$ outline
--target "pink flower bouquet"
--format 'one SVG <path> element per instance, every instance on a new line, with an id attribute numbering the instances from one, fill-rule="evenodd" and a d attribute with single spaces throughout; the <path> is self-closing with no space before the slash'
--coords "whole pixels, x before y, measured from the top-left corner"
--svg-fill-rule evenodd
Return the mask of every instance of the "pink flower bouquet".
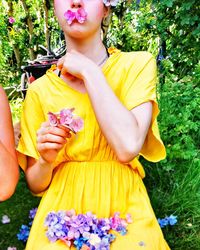
<path id="1" fill-rule="evenodd" d="M 73 110 L 74 112 L 74 108 L 70 108 L 72 109 L 63 109 L 59 112 L 58 113 L 48 112 L 49 121 L 51 126 L 63 126 L 69 128 L 72 132 L 76 134 L 78 132 L 83 128 L 83 124 L 84 124 L 83 120 L 79 117 L 74 117 Z"/>

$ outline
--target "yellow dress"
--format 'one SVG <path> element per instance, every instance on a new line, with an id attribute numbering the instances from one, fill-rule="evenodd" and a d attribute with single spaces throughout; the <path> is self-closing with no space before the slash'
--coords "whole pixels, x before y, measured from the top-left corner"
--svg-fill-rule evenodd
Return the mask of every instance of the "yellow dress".
<path id="1" fill-rule="evenodd" d="M 57 112 L 64 108 L 75 108 L 75 113 L 84 119 L 84 128 L 70 139 L 67 144 L 60 152 L 54 163 L 57 167 L 51 183 L 48 189 L 42 193 L 42 199 L 32 226 L 29 238 L 25 250 L 60 250 L 70 249 L 61 242 L 50 243 L 45 234 L 44 222 L 45 218 L 50 211 L 66 210 L 75 209 L 77 213 L 92 212 L 101 218 L 112 216 L 116 212 L 120 212 L 120 216 L 124 217 L 128 212 L 132 215 L 133 223 L 128 225 L 128 232 L 126 236 L 117 235 L 116 239 L 111 245 L 111 250 L 138 250 L 142 249 L 151 250 L 165 250 L 169 248 L 163 237 L 162 232 L 153 211 L 145 188 L 142 179 L 145 175 L 143 168 L 137 158 L 127 164 L 121 164 L 105 139 L 100 129 L 87 94 L 80 93 L 69 86 L 50 69 L 45 75 L 37 80 L 29 87 L 21 120 L 21 131 L 22 135 L 18 148 L 18 157 L 21 168 L 26 171 L 26 154 L 38 160 L 39 156 L 36 147 L 36 133 L 42 122 L 46 121 L 48 111 Z M 153 101 L 153 112 L 151 126 L 140 154 L 148 160 L 154 162 L 164 159 L 166 155 L 165 148 L 160 138 L 156 118 L 159 112 L 156 97 L 156 62 L 149 52 L 122 52 L 114 49 L 102 70 L 108 83 L 124 106 L 130 110 L 144 102 Z"/>

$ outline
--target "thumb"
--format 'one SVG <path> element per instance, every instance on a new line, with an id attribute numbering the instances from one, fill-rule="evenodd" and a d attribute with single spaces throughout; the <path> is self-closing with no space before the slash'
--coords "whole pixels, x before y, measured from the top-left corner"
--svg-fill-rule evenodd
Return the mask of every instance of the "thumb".
<path id="1" fill-rule="evenodd" d="M 64 56 L 62 57 L 58 60 L 57 65 L 58 69 L 61 70 L 63 66 L 64 60 Z"/>

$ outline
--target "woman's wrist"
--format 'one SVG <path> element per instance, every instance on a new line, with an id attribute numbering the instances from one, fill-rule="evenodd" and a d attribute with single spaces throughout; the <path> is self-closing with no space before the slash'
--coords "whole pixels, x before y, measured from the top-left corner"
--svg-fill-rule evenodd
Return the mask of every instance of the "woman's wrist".
<path id="1" fill-rule="evenodd" d="M 93 83 L 97 81 L 98 78 L 98 81 L 102 81 L 105 80 L 104 76 L 101 70 L 101 68 L 100 68 L 96 65 L 86 68 L 84 68 L 82 73 L 83 79 L 84 83 L 85 82 L 87 88 L 87 83 L 92 82 L 93 84 L 95 84 Z"/>
<path id="2" fill-rule="evenodd" d="M 53 170 L 53 164 L 49 162 L 48 163 L 45 159 L 44 160 L 41 156 L 38 160 L 39 165 L 42 167 L 48 167 L 48 168 Z"/>

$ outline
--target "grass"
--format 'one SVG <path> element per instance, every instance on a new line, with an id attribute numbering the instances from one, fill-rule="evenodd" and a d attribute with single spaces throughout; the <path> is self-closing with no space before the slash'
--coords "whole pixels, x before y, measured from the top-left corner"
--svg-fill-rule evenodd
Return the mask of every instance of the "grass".
<path id="1" fill-rule="evenodd" d="M 21 171 L 20 179 L 15 194 L 8 200 L 2 203 L 0 203 L 0 219 L 1 219 L 3 215 L 8 215 L 9 219 L 11 220 L 9 224 L 2 224 L 0 221 L 0 250 L 6 250 L 10 246 L 14 246 L 19 250 L 23 250 L 25 246 L 22 242 L 18 240 L 16 235 L 17 235 L 22 224 L 28 225 L 29 221 L 28 217 L 29 213 L 29 210 L 33 208 L 38 206 L 39 202 L 39 198 L 37 197 L 33 197 L 31 193 L 29 191 L 25 181 L 24 175 Z"/>
<path id="2" fill-rule="evenodd" d="M 154 210 L 157 218 L 163 218 L 172 214 L 178 216 L 178 222 L 175 226 L 163 228 L 163 232 L 168 243 L 172 250 L 200 250 L 200 184 L 199 161 L 197 162 L 183 162 L 177 165 L 175 170 L 165 170 L 164 165 L 160 164 L 151 165 L 149 166 L 145 163 L 148 167 L 146 169 L 147 176 L 145 181 Z"/>

